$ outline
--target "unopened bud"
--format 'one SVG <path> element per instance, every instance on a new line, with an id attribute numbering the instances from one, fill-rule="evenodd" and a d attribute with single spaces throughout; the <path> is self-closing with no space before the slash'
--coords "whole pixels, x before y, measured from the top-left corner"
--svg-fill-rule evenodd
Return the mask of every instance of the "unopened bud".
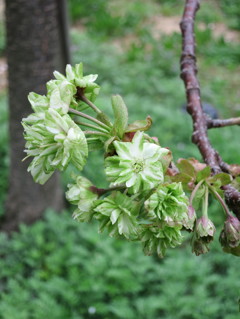
<path id="1" fill-rule="evenodd" d="M 208 243 L 213 240 L 213 238 L 215 231 L 216 230 L 214 225 L 211 220 L 207 217 L 205 216 L 203 216 L 197 220 L 196 225 L 196 235 L 197 237 L 202 239 L 205 243 Z"/>
<path id="2" fill-rule="evenodd" d="M 231 247 L 228 241 L 227 242 L 227 237 L 225 231 L 226 230 L 222 230 L 222 231 L 219 238 L 220 243 L 224 252 L 227 253 L 232 254 L 236 256 L 240 256 L 240 242 L 237 246 Z"/>
<path id="3" fill-rule="evenodd" d="M 190 205 L 189 204 L 188 209 L 187 213 L 184 216 L 182 221 L 183 227 L 187 230 L 188 230 L 192 231 L 193 229 L 196 218 L 196 214 L 194 209 L 192 205 Z"/>
<path id="4" fill-rule="evenodd" d="M 240 239 L 240 222 L 236 217 L 232 216 L 228 216 L 227 220 L 225 221 L 224 228 L 225 235 L 228 243 L 230 247 L 235 247 L 239 245 Z"/>
<path id="5" fill-rule="evenodd" d="M 195 235 L 192 240 L 192 252 L 196 254 L 196 256 L 200 256 L 199 255 L 207 253 L 209 251 L 209 247 L 208 247 L 206 242 L 201 239 L 203 238 L 197 238 Z"/>

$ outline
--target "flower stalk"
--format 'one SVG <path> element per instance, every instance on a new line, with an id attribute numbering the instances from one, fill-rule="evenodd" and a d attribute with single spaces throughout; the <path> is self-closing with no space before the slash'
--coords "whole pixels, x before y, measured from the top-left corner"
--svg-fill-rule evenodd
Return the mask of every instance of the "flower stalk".
<path id="1" fill-rule="evenodd" d="M 110 129 L 107 125 L 96 119 L 84 113 L 71 108 L 69 108 L 69 113 L 72 113 L 79 116 L 84 118 L 97 124 L 101 127 L 107 130 L 108 131 L 110 131 Z"/>

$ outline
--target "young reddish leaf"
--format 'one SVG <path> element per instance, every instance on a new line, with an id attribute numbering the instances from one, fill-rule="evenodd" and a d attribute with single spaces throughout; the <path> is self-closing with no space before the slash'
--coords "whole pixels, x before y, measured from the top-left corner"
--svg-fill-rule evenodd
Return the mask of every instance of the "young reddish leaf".
<path id="1" fill-rule="evenodd" d="M 181 182 L 183 186 L 184 190 L 188 191 L 191 190 L 189 186 L 189 184 L 192 180 L 192 176 L 191 178 L 190 176 L 183 173 L 179 173 L 173 176 L 171 176 L 171 181 L 174 182 Z"/>
<path id="2" fill-rule="evenodd" d="M 189 176 L 193 179 L 195 180 L 196 176 L 196 174 L 195 170 L 193 166 L 188 160 L 184 159 L 179 159 L 177 163 L 177 167 L 178 167 L 180 172 L 185 174 Z"/>
<path id="3" fill-rule="evenodd" d="M 150 116 L 147 116 L 146 120 L 139 120 L 132 122 L 134 123 L 129 124 L 126 130 L 126 133 L 131 132 L 135 132 L 139 130 L 142 131 L 146 131 L 150 128 L 152 124 L 152 120 Z"/>
<path id="4" fill-rule="evenodd" d="M 239 176 L 240 174 L 240 165 L 234 164 L 230 165 L 229 166 L 229 171 L 232 176 Z"/>
<path id="5" fill-rule="evenodd" d="M 165 173 L 168 168 L 172 160 L 172 153 L 169 149 L 169 152 L 166 154 L 162 156 L 161 160 L 164 170 Z"/>

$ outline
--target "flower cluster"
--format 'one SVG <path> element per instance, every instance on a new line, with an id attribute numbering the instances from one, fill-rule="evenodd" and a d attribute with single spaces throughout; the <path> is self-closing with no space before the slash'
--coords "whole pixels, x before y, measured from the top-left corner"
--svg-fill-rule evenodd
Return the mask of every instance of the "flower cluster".
<path id="1" fill-rule="evenodd" d="M 105 191 L 111 194 L 92 203 L 95 195 L 96 198 L 96 190 L 89 185 L 92 185 L 85 181 L 85 184 L 88 189 L 88 194 L 84 186 L 79 184 L 69 185 L 69 190 L 67 193 L 67 197 L 70 202 L 78 205 L 78 209 L 73 214 L 81 221 L 87 221 L 87 212 L 82 210 L 80 206 L 89 203 L 88 209 L 89 219 L 94 218 L 99 221 L 99 231 L 107 230 L 110 236 L 117 237 L 124 237 L 129 240 L 138 240 L 142 242 L 144 252 L 148 255 L 156 253 L 163 258 L 167 248 L 174 247 L 181 244 L 183 237 L 181 231 L 182 227 L 186 227 L 192 229 L 194 218 L 188 214 L 188 199 L 183 190 L 181 183 L 176 183 L 167 182 L 167 177 L 166 172 L 171 160 L 171 155 L 169 150 L 161 147 L 147 138 L 143 132 L 139 131 L 134 134 L 131 142 L 116 141 L 112 142 L 115 149 L 116 155 L 108 156 L 105 160 L 105 169 L 106 175 L 111 183 L 110 188 Z M 78 181 L 84 183 L 84 180 L 79 178 Z M 101 189 L 98 196 L 101 197 Z"/>
<path id="2" fill-rule="evenodd" d="M 66 69 L 66 78 L 58 72 L 55 73 L 56 80 L 52 80 L 47 83 L 47 96 L 39 95 L 33 92 L 29 94 L 28 98 L 34 112 L 22 120 L 24 131 L 24 135 L 26 142 L 26 149 L 27 157 L 34 157 L 28 169 L 36 182 L 43 184 L 48 180 L 56 169 L 61 171 L 65 169 L 70 161 L 80 171 L 85 164 L 88 153 L 88 147 L 85 135 L 80 127 L 76 124 L 68 113 L 70 107 L 78 107 L 81 101 L 77 101 L 76 94 L 78 89 L 86 90 L 90 99 L 94 100 L 99 89 L 98 85 L 94 83 L 96 75 L 83 76 L 82 71 L 82 64 L 79 64 L 74 68 L 68 65 Z"/>
<path id="3" fill-rule="evenodd" d="M 95 218 L 99 223 L 99 232 L 106 230 L 111 237 L 118 237 L 141 242 L 145 255 L 157 254 L 160 258 L 164 256 L 168 248 L 173 248 L 181 244 L 183 240 L 183 231 L 192 232 L 192 250 L 197 255 L 208 252 L 210 243 L 213 239 L 215 231 L 215 226 L 208 216 L 208 197 L 210 192 L 219 200 L 228 216 L 220 236 L 220 241 L 224 251 L 240 256 L 240 222 L 230 214 L 222 198 L 222 186 L 231 183 L 231 179 L 228 174 L 222 173 L 212 176 L 210 168 L 194 159 L 180 159 L 175 167 L 170 149 L 160 146 L 157 138 L 149 136 L 146 132 L 151 126 L 152 121 L 149 116 L 144 120 L 138 120 L 132 123 L 128 124 L 128 110 L 122 98 L 118 95 L 113 96 L 111 100 L 113 115 L 112 120 L 98 108 L 94 103 L 100 89 L 95 82 L 97 75 L 90 75 L 84 76 L 81 62 L 74 67 L 66 66 L 66 76 L 54 71 L 55 79 L 48 82 L 46 96 L 30 93 L 28 98 L 34 112 L 22 120 L 26 142 L 26 157 L 33 158 L 28 169 L 36 182 L 43 184 L 47 181 L 56 169 L 62 171 L 66 169 L 69 163 L 73 164 L 78 171 L 82 170 L 87 160 L 88 153 L 101 147 L 104 151 L 104 158 L 106 179 L 110 182 L 109 188 L 104 189 L 98 188 L 87 179 L 79 174 L 73 176 L 73 182 L 69 184 L 66 198 L 72 204 L 77 206 L 72 217 L 81 222 L 88 222 Z M 95 117 L 87 113 L 90 108 L 96 113 Z M 185 192 L 191 193 L 189 200 Z M 200 208 L 202 213 L 197 212 Z"/>

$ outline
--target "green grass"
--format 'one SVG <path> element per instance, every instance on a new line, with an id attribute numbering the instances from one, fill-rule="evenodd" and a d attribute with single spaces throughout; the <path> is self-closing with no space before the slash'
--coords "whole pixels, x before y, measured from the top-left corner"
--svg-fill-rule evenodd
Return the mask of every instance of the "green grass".
<path id="1" fill-rule="evenodd" d="M 151 319 L 155 318 L 202 319 L 208 318 L 215 319 L 239 319 L 238 306 L 239 291 L 238 272 L 239 265 L 237 257 L 222 254 L 218 245 L 212 245 L 213 252 L 205 256 L 197 257 L 192 255 L 188 245 L 168 252 L 167 257 L 163 260 L 156 259 L 144 256 L 139 245 L 134 243 L 108 238 L 104 235 L 97 234 L 96 224 L 79 224 L 70 219 L 70 214 L 66 212 L 60 215 L 49 211 L 43 220 L 30 227 L 22 226 L 20 233 L 15 233 L 10 241 L 1 234 L 0 241 L 0 269 L 0 319 L 27 319 L 31 318 L 40 319 L 44 318 L 61 319 L 85 319 L 89 318 L 104 319 Z"/>

